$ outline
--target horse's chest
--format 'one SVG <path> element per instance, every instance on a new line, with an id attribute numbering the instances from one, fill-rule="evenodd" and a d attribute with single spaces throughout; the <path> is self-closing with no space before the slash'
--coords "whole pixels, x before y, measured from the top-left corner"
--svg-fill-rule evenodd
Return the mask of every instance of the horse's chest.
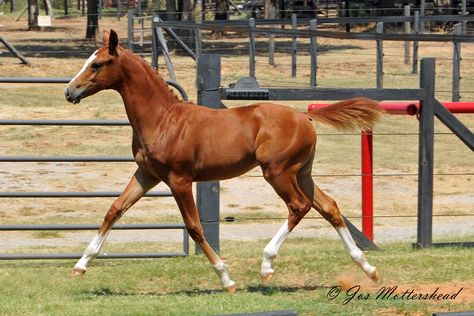
<path id="1" fill-rule="evenodd" d="M 166 165 L 165 160 L 159 153 L 159 152 L 152 147 L 141 144 L 138 142 L 134 141 L 133 150 L 134 158 L 136 162 L 140 169 L 145 170 L 149 173 L 154 175 L 160 178 L 169 171 L 169 167 Z"/>

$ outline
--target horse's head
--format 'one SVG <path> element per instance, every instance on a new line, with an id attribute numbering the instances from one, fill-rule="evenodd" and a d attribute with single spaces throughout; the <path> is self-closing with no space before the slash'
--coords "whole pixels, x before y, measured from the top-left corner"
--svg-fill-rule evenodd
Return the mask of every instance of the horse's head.
<path id="1" fill-rule="evenodd" d="M 80 102 L 84 98 L 94 94 L 105 89 L 111 89 L 115 87 L 120 77 L 119 74 L 120 69 L 118 63 L 119 51 L 121 48 L 118 44 L 118 37 L 116 32 L 112 30 L 109 32 L 104 31 L 103 42 L 103 47 L 102 47 L 94 52 L 85 63 L 80 71 L 69 83 L 65 90 L 65 96 L 67 101 L 75 104 Z"/>

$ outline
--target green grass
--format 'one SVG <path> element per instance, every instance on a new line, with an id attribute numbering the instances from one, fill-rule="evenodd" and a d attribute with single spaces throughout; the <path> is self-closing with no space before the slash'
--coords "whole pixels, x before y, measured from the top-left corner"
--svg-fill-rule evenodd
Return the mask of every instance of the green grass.
<path id="1" fill-rule="evenodd" d="M 266 241 L 248 243 L 224 241 L 221 246 L 223 255 L 230 266 L 231 276 L 238 284 L 238 291 L 234 295 L 223 292 L 214 273 L 204 257 L 193 255 L 189 257 L 151 260 L 96 260 L 82 278 L 72 278 L 67 274 L 74 262 L 70 260 L 54 261 L 31 261 L 3 262 L 0 267 L 0 315 L 77 315 L 81 314 L 104 315 L 207 315 L 289 309 L 294 309 L 301 315 L 377 315 L 386 310 L 407 315 L 437 311 L 474 309 L 473 299 L 434 303 L 429 301 L 391 300 L 374 300 L 376 288 L 383 286 L 424 285 L 433 292 L 439 285 L 441 292 L 444 285 L 461 281 L 473 283 L 472 268 L 474 253 L 471 249 L 450 248 L 415 251 L 407 244 L 383 244 L 383 252 L 371 252 L 366 254 L 369 260 L 381 269 L 384 279 L 381 285 L 360 291 L 372 296 L 366 300 L 353 300 L 346 304 L 342 303 L 348 298 L 344 291 L 334 301 L 327 298 L 328 293 L 342 274 L 354 274 L 355 284 L 369 284 L 356 266 L 351 262 L 339 241 L 294 238 L 287 241 L 279 258 L 275 261 L 276 275 L 269 285 L 261 286 L 258 275 L 261 253 Z"/>

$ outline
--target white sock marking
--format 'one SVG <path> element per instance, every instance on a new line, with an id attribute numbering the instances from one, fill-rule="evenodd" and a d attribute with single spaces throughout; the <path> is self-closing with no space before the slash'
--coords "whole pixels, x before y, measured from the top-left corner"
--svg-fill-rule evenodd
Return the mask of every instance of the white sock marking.
<path id="1" fill-rule="evenodd" d="M 263 276 L 269 273 L 273 273 L 274 271 L 272 268 L 272 263 L 278 254 L 280 248 L 283 243 L 289 234 L 290 232 L 288 228 L 288 220 L 286 220 L 279 230 L 274 236 L 264 249 L 262 262 L 261 269 L 261 275 Z"/>
<path id="2" fill-rule="evenodd" d="M 223 287 L 226 288 L 228 288 L 235 285 L 235 282 L 231 280 L 228 274 L 227 268 L 225 264 L 221 261 L 216 264 L 213 267 L 219 278 Z"/>
<path id="3" fill-rule="evenodd" d="M 362 251 L 358 248 L 353 239 L 347 227 L 340 227 L 336 229 L 342 240 L 343 240 L 344 246 L 354 262 L 356 262 L 363 270 L 367 275 L 371 276 L 375 272 L 376 268 L 368 263 Z"/>
<path id="4" fill-rule="evenodd" d="M 87 247 L 83 255 L 80 259 L 75 265 L 74 268 L 77 269 L 86 270 L 89 263 L 91 261 L 95 258 L 96 258 L 99 253 L 102 246 L 105 241 L 107 234 L 102 235 L 98 234 L 97 234 L 90 243 Z"/>

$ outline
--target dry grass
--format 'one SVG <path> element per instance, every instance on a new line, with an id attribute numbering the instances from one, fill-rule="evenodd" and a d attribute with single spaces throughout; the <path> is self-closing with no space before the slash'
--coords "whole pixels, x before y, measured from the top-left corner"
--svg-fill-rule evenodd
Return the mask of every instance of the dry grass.
<path id="1" fill-rule="evenodd" d="M 416 215 L 418 140 L 417 132 L 418 124 L 416 118 L 386 115 L 377 127 L 374 146 L 375 174 L 392 176 L 375 178 L 375 207 L 377 215 Z M 79 70 L 87 55 L 99 44 L 81 41 L 86 21 L 81 17 L 54 21 L 55 27 L 44 32 L 25 32 L 26 21 L 14 22 L 11 17 L 4 17 L 2 31 L 4 36 L 30 57 L 34 67 L 21 66 L 13 57 L 3 57 L 0 66 L 1 76 L 18 76 L 71 77 Z M 129 155 L 131 132 L 130 128 L 1 127 L 0 155 L 64 154 L 69 155 L 93 155 L 98 154 Z M 124 118 L 125 114 L 119 96 L 113 92 L 102 92 L 85 100 L 76 107 L 65 103 L 62 85 L 27 85 L 1 84 L 0 118 L 46 118 L 51 119 Z M 2 190 L 122 190 L 134 168 L 134 164 L 0 164 L 5 173 L 0 182 Z M 315 178 L 325 190 L 335 197 L 346 214 L 354 216 L 360 214 L 360 184 L 357 176 L 360 172 L 359 135 L 331 135 L 336 131 L 320 127 L 317 154 L 314 166 Z M 472 180 L 473 165 L 472 152 L 452 135 L 438 134 L 436 138 L 435 153 L 435 212 L 442 214 L 472 212 L 473 191 Z M 320 49 L 318 81 L 320 87 L 375 87 L 375 43 L 362 41 L 355 42 L 318 39 Z M 1 217 L 4 222 L 22 222 L 35 219 L 59 221 L 63 209 L 80 209 L 82 212 L 68 213 L 72 221 L 99 221 L 111 201 L 106 198 L 92 201 L 63 200 L 54 202 L 34 200 L 33 211 L 19 212 L 32 201 L 4 200 L 0 202 L 11 210 Z M 243 177 L 222 184 L 223 207 L 222 215 L 258 208 L 266 212 L 280 212 L 283 205 L 262 179 Z M 280 52 L 276 56 L 277 67 L 268 66 L 265 54 L 259 53 L 257 57 L 257 78 L 262 85 L 285 86 L 306 86 L 309 81 L 309 55 L 304 51 L 306 43 L 303 39 L 299 44 L 302 49 L 298 59 L 298 78 L 290 79 L 290 64 L 288 55 Z M 385 87 L 412 88 L 418 86 L 418 75 L 411 75 L 411 65 L 405 65 L 401 58 L 403 51 L 402 43 L 386 42 L 385 47 Z M 248 59 L 246 55 L 234 54 L 238 47 L 246 50 L 245 40 L 233 38 L 225 43 L 221 40 L 208 40 L 203 48 L 208 49 L 224 43 L 229 49 L 222 49 L 222 83 L 228 84 L 247 74 Z M 448 101 L 450 95 L 451 47 L 422 42 L 420 49 L 420 57 L 437 56 L 437 98 Z M 151 219 L 163 221 L 176 212 L 174 203 L 166 199 L 159 202 L 145 201 L 136 212 L 133 220 L 146 221 Z M 194 83 L 195 66 L 191 59 L 178 54 L 173 56 L 178 82 L 185 87 L 192 100 L 196 98 Z M 462 90 L 466 100 L 470 98 L 470 81 L 474 76 L 474 69 L 471 65 L 474 52 L 472 45 L 465 44 L 462 49 L 463 57 Z M 103 29 L 114 28 L 123 39 L 126 33 L 126 20 L 118 21 L 114 18 L 105 18 L 100 22 Z M 43 49 L 50 51 L 61 50 L 69 53 L 54 53 L 48 58 L 30 52 Z M 458 115 L 468 127 L 474 126 L 474 118 L 469 115 Z M 287 102 L 288 105 L 303 110 L 309 102 Z M 449 131 L 437 121 L 436 132 L 443 133 Z M 225 103 L 230 107 L 244 105 L 243 101 Z M 277 39 L 277 48 L 288 43 L 287 39 Z M 265 38 L 259 38 L 258 47 L 265 47 Z M 39 208 L 43 216 L 34 215 Z M 167 71 L 161 66 L 160 72 L 165 75 Z M 256 170 L 250 173 L 257 176 L 260 171 Z M 455 176 L 449 174 L 468 174 Z M 158 208 L 160 213 L 153 212 Z"/>

